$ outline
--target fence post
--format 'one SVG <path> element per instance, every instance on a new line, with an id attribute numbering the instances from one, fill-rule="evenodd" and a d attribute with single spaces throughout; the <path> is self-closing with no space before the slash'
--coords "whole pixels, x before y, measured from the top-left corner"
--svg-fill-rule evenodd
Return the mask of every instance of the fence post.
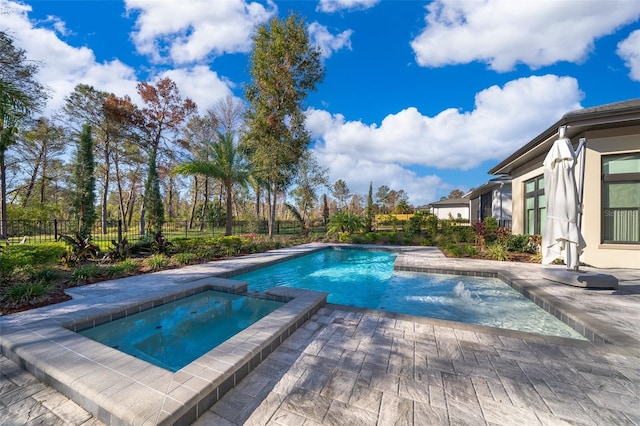
<path id="1" fill-rule="evenodd" d="M 117 233 L 118 243 L 119 245 L 122 241 L 122 220 L 120 219 L 118 219 L 117 226 Z"/>
<path id="2" fill-rule="evenodd" d="M 57 220 L 58 219 L 54 218 L 54 240 L 57 241 L 58 239 L 58 225 Z"/>

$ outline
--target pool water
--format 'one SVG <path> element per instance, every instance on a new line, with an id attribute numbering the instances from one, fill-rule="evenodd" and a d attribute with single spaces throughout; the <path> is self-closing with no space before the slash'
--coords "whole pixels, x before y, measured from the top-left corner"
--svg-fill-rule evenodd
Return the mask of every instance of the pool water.
<path id="1" fill-rule="evenodd" d="M 84 336 L 171 371 L 176 371 L 198 358 L 231 337 L 280 307 L 285 303 L 280 302 L 209 290 L 101 325 L 81 331 Z"/>
<path id="2" fill-rule="evenodd" d="M 499 279 L 440 274 L 393 271 L 393 264 L 397 254 L 389 252 L 346 249 L 329 249 L 234 277 L 239 280 L 249 282 L 248 290 L 261 291 L 278 285 L 328 292 L 328 303 L 380 310 L 404 314 L 463 322 L 542 334 L 586 340 L 586 338 L 554 316 L 544 310 Z"/>

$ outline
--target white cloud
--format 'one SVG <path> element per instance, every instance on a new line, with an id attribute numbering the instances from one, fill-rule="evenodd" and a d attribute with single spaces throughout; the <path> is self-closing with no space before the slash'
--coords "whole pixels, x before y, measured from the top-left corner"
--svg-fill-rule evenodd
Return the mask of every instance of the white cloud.
<path id="1" fill-rule="evenodd" d="M 148 56 L 157 63 L 167 59 L 177 64 L 184 64 L 196 62 L 205 59 L 211 55 L 217 56 L 225 53 L 248 52 L 251 47 L 251 37 L 255 27 L 265 22 L 275 14 L 276 8 L 272 2 L 268 2 L 267 7 L 255 2 L 247 2 L 243 0 L 229 0 L 212 2 L 208 0 L 159 1 L 152 0 L 125 0 L 128 11 L 135 11 L 139 13 L 136 24 L 137 30 L 131 35 L 139 52 Z"/>
<path id="2" fill-rule="evenodd" d="M 331 168 L 332 180 L 345 179 L 348 185 L 356 187 L 358 192 L 367 191 L 369 181 L 390 182 L 397 181 L 401 186 L 393 189 L 405 189 L 414 205 L 433 201 L 436 195 L 448 192 L 441 189 L 448 187 L 435 176 L 420 178 L 409 167 L 432 167 L 443 169 L 469 170 L 491 160 L 499 161 L 515 151 L 566 113 L 580 108 L 582 95 L 575 78 L 544 75 L 513 80 L 502 87 L 492 86 L 476 94 L 474 111 L 466 112 L 453 108 L 447 109 L 432 117 L 424 116 L 413 106 L 384 118 L 380 125 L 346 120 L 344 116 L 321 110 L 308 110 L 307 127 L 316 141 L 315 150 L 323 166 Z M 421 191 L 416 194 L 408 190 L 414 188 Z M 430 185 L 425 187 L 425 178 Z"/>
<path id="3" fill-rule="evenodd" d="M 630 69 L 629 77 L 635 81 L 640 81 L 640 30 L 636 30 L 630 34 L 628 38 L 622 41 L 618 44 L 616 53 L 625 61 L 625 65 Z"/>
<path id="4" fill-rule="evenodd" d="M 31 10 L 31 6 L 4 0 L 0 0 L 0 11 L 3 29 L 13 38 L 16 46 L 25 50 L 27 58 L 39 64 L 38 80 L 50 88 L 51 97 L 44 112 L 48 116 L 62 106 L 65 98 L 73 89 L 76 85 L 81 83 L 91 85 L 100 90 L 109 91 L 121 96 L 135 92 L 136 80 L 134 70 L 130 67 L 117 60 L 101 63 L 96 62 L 95 56 L 91 50 L 85 47 L 73 47 L 60 40 L 53 30 L 36 27 L 29 19 L 28 15 Z M 48 22 L 55 22 L 55 29 L 65 32 L 63 23 L 50 17 Z"/>
<path id="5" fill-rule="evenodd" d="M 61 41 L 53 30 L 35 27 L 28 17 L 31 7 L 26 5 L 0 0 L 0 9 L 3 14 L 3 27 L 14 39 L 16 46 L 25 50 L 28 58 L 41 64 L 38 79 L 51 89 L 51 97 L 43 114 L 49 116 L 63 106 L 65 97 L 69 95 L 78 84 L 89 84 L 97 89 L 121 96 L 129 95 L 135 103 L 141 104 L 136 87 L 138 80 L 133 69 L 118 60 L 102 63 L 97 62 L 92 50 L 85 47 L 76 48 Z M 214 105 L 218 100 L 230 95 L 233 84 L 205 66 L 195 66 L 190 68 L 176 69 L 164 72 L 151 79 L 156 80 L 166 76 L 175 81 L 184 97 L 189 97 L 196 102 L 202 111 Z M 54 22 L 56 29 L 64 29 L 64 22 L 49 16 L 48 23 Z"/>
<path id="6" fill-rule="evenodd" d="M 179 89 L 182 96 L 190 98 L 196 103 L 201 114 L 202 113 L 212 107 L 220 100 L 233 95 L 230 88 L 233 84 L 222 79 L 214 72 L 205 66 L 197 66 L 190 69 L 179 69 L 167 71 L 158 78 L 168 77 L 175 82 Z"/>
<path id="7" fill-rule="evenodd" d="M 418 64 L 428 67 L 434 67 L 478 61 L 487 63 L 491 69 L 501 72 L 511 70 L 517 63 L 523 63 L 535 69 L 561 61 L 576 62 L 584 61 L 593 48 L 595 39 L 612 33 L 621 26 L 637 20 L 640 16 L 640 1 L 608 0 L 583 1 L 567 0 L 526 2 L 505 0 L 470 1 L 450 0 L 435 0 L 426 7 L 426 29 L 411 42 Z"/>
<path id="8" fill-rule="evenodd" d="M 311 43 L 318 46 L 321 50 L 323 58 L 329 58 L 334 52 L 343 48 L 351 49 L 351 42 L 350 38 L 353 32 L 352 30 L 346 30 L 336 35 L 331 34 L 326 26 L 321 25 L 317 22 L 313 22 L 308 27 L 308 31 Z"/>
<path id="9" fill-rule="evenodd" d="M 320 0 L 318 6 L 316 10 L 328 13 L 331 13 L 342 10 L 363 10 L 368 9 L 374 6 L 382 0 Z"/>

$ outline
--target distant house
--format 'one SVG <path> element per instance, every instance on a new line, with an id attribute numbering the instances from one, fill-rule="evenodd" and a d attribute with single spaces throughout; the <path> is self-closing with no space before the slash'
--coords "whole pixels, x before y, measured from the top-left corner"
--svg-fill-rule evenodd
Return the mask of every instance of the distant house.
<path id="1" fill-rule="evenodd" d="M 491 169 L 489 173 L 496 175 L 509 175 L 512 179 L 512 233 L 542 234 L 546 218 L 546 208 L 543 161 L 552 144 L 558 137 L 560 126 L 566 126 L 566 135 L 576 148 L 581 138 L 586 138 L 586 158 L 584 162 L 584 192 L 581 228 L 587 245 L 581 258 L 582 263 L 602 268 L 615 267 L 640 268 L 640 98 L 627 101 L 574 111 L 568 113 L 521 148 Z M 581 164 L 576 169 L 579 174 Z"/>
<path id="2" fill-rule="evenodd" d="M 512 216 L 512 191 L 511 186 L 512 178 L 509 176 L 501 176 L 490 180 L 477 188 L 470 191 L 465 197 L 470 199 L 470 221 L 473 223 L 480 222 L 489 217 L 495 218 L 500 226 L 510 227 Z"/>
<path id="3" fill-rule="evenodd" d="M 466 198 L 461 198 L 459 199 L 443 199 L 439 201 L 431 203 L 425 206 L 428 212 L 434 214 L 440 219 L 460 219 L 469 220 L 470 204 L 470 200 Z"/>

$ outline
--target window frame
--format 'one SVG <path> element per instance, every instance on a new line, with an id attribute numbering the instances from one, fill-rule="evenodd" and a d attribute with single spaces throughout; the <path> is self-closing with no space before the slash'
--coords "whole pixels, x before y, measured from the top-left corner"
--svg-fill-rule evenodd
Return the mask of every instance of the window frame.
<path id="1" fill-rule="evenodd" d="M 540 214 L 542 208 L 546 211 L 546 197 L 544 206 L 540 206 L 540 198 L 545 195 L 544 174 L 543 174 L 527 180 L 523 182 L 524 188 L 524 233 L 532 235 L 541 235 L 545 225 L 542 221 Z M 533 211 L 534 217 L 533 226 L 534 228 L 532 233 L 529 227 L 527 201 L 532 198 L 534 202 Z M 527 186 L 533 182 L 534 190 L 527 192 Z"/>
<path id="2" fill-rule="evenodd" d="M 602 244 L 625 245 L 640 245 L 640 234 L 637 241 L 623 241 L 607 239 L 605 233 L 607 228 L 606 223 L 607 218 L 611 216 L 610 212 L 613 208 L 609 207 L 606 202 L 608 198 L 606 188 L 608 183 L 617 183 L 634 182 L 640 185 L 640 172 L 620 173 L 605 173 L 605 161 L 610 161 L 616 157 L 627 157 L 631 156 L 636 157 L 640 162 L 640 152 L 632 152 L 627 153 L 604 155 L 601 158 L 601 221 L 600 240 Z M 640 202 L 637 208 L 637 214 L 640 218 Z"/>

